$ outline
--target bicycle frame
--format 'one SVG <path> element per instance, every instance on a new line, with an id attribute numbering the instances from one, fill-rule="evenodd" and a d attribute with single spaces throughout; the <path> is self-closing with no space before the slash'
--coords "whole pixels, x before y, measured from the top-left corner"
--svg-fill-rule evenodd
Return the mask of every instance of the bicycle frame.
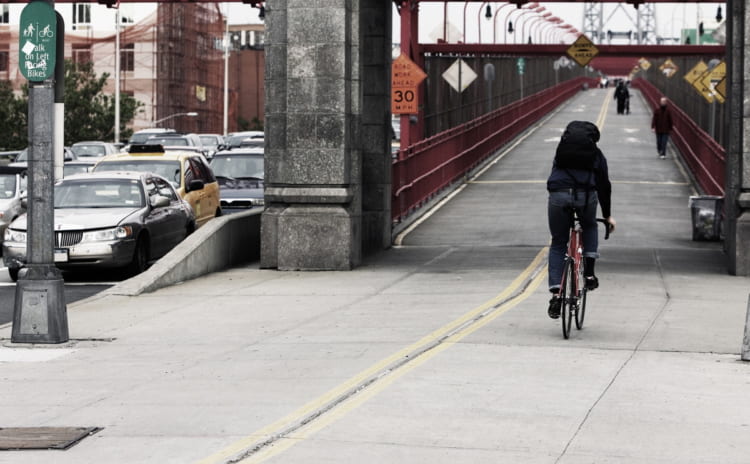
<path id="1" fill-rule="evenodd" d="M 580 279 L 583 273 L 583 267 L 582 229 L 580 223 L 576 217 L 574 225 L 570 231 L 570 235 L 568 244 L 568 248 L 566 252 L 565 259 L 571 261 L 574 268 L 573 277 L 574 275 L 573 287 L 575 290 L 575 294 L 570 296 L 576 299 L 580 298 L 582 285 L 581 284 Z M 561 285 L 565 284 L 566 275 L 563 275 Z"/>

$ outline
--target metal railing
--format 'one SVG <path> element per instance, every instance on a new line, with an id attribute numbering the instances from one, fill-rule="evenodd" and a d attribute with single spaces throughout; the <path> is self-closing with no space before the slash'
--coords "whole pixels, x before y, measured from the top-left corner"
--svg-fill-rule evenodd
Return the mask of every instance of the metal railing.
<path id="1" fill-rule="evenodd" d="M 474 168 L 509 142 L 516 136 L 588 85 L 594 87 L 597 79 L 580 77 L 559 84 L 524 98 L 463 124 L 437 134 L 399 151 L 393 164 L 392 191 L 392 218 L 394 223 L 400 222 L 448 186 L 460 180 Z"/>
<path id="2" fill-rule="evenodd" d="M 673 129 L 670 138 L 679 151 L 703 193 L 709 195 L 724 196 L 726 155 L 725 149 L 695 122 L 676 104 L 672 104 Z M 641 91 L 653 110 L 658 106 L 660 98 L 664 95 L 650 82 L 642 78 L 638 78 L 633 81 L 632 85 Z"/>

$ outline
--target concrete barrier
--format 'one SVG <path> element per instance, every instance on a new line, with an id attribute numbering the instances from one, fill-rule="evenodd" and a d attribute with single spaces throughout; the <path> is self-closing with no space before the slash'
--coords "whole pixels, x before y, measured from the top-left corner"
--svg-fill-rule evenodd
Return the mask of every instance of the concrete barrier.
<path id="1" fill-rule="evenodd" d="M 189 236 L 167 254 L 142 273 L 100 293 L 100 295 L 121 295 L 134 296 L 146 292 L 150 292 L 213 272 L 223 270 L 241 264 L 258 260 L 260 255 L 260 226 L 262 209 L 258 209 L 214 218 Z"/>

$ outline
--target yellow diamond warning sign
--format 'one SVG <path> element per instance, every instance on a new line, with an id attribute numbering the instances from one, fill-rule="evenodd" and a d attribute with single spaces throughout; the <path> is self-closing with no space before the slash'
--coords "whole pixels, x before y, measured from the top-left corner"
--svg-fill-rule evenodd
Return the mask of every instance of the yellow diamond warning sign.
<path id="1" fill-rule="evenodd" d="M 567 49 L 567 54 L 582 67 L 584 67 L 598 54 L 598 50 L 591 40 L 584 35 L 580 35 L 576 41 Z"/>

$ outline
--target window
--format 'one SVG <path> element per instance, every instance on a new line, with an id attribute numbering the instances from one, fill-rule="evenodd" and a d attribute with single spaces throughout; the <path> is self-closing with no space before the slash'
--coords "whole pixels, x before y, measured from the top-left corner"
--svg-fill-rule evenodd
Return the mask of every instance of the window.
<path id="1" fill-rule="evenodd" d="M 121 46 L 120 55 L 120 67 L 121 71 L 134 71 L 134 43 L 129 43 Z"/>
<path id="2" fill-rule="evenodd" d="M 1 8 L 0 9 L 0 24 L 9 24 L 9 5 L 7 4 L 2 4 Z"/>
<path id="3" fill-rule="evenodd" d="M 170 199 L 170 202 L 174 203 L 178 200 L 177 196 L 174 190 L 169 183 L 162 179 L 158 178 L 153 178 L 153 182 L 156 184 L 158 193 L 159 195 L 164 196 Z"/>
<path id="4" fill-rule="evenodd" d="M 72 44 L 72 59 L 73 63 L 78 64 L 83 64 L 88 63 L 92 61 L 91 49 L 91 45 L 87 44 Z"/>
<path id="5" fill-rule="evenodd" d="M 5 50 L 0 50 L 0 73 L 7 73 L 9 70 L 9 51 Z"/>
<path id="6" fill-rule="evenodd" d="M 85 25 L 87 26 L 91 24 L 91 10 L 89 4 L 79 3 L 73 3 L 72 7 L 73 11 L 72 20 L 74 30 L 76 25 Z"/>

